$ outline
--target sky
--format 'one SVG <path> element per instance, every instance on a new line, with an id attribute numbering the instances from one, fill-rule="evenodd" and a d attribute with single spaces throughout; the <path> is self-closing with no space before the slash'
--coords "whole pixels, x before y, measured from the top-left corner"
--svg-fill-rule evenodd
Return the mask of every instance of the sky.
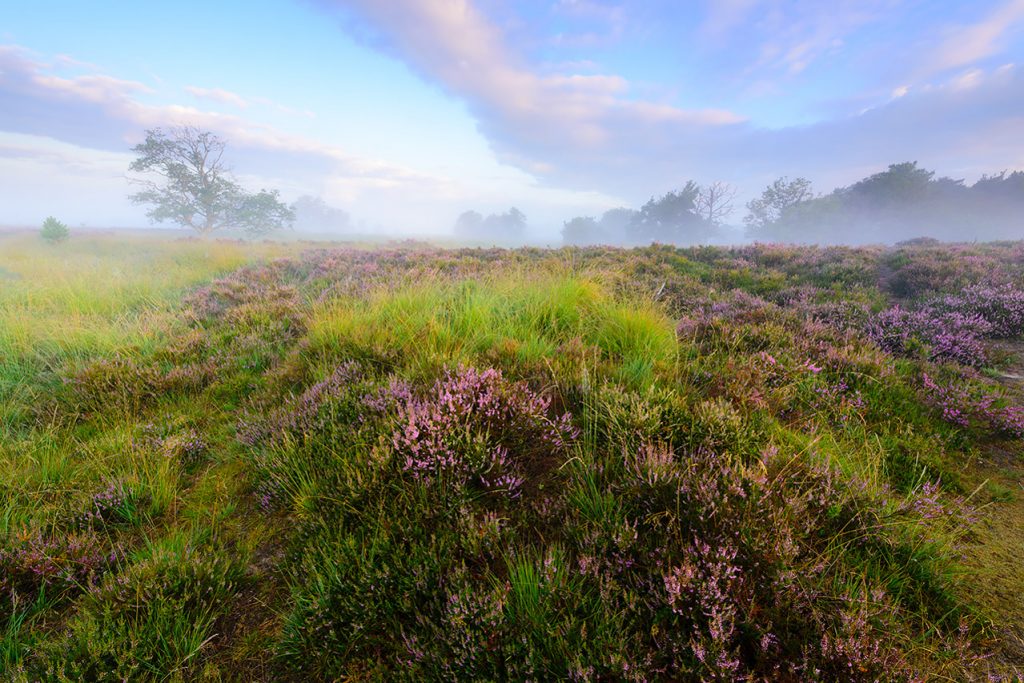
<path id="1" fill-rule="evenodd" d="M 77 1 L 0 2 L 0 225 L 35 225 L 51 213 L 73 226 L 141 226 L 145 210 L 128 201 L 130 150 L 152 128 L 189 124 L 213 131 L 228 143 L 227 159 L 246 188 L 278 188 L 287 200 L 310 194 L 350 213 L 362 232 L 446 233 L 462 211 L 501 212 L 514 205 L 526 214 L 535 236 L 556 236 L 564 220 L 618 206 L 636 207 L 685 183 L 731 182 L 742 204 L 778 176 L 808 177 L 821 192 L 853 182 L 892 163 L 915 160 L 938 173 L 972 181 L 983 173 L 1024 167 L 1024 0 L 960 1 L 888 0 L 639 0 L 280 0 L 81 3 Z"/>

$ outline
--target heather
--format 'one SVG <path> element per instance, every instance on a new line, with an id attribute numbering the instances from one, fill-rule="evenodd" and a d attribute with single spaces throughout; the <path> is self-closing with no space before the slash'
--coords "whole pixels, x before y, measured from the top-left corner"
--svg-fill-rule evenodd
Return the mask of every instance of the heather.
<path id="1" fill-rule="evenodd" d="M 987 365 L 985 339 L 1011 339 L 1020 337 L 1024 330 L 1024 290 L 1010 282 L 999 286 L 971 285 L 954 294 L 949 294 L 929 300 L 913 310 L 904 309 L 899 304 L 876 315 L 871 322 L 869 334 L 883 349 L 895 353 L 922 353 L 932 360 L 948 360 L 963 365 L 978 367 Z"/>
<path id="2" fill-rule="evenodd" d="M 26 323 L 41 352 L 7 341 L 1 353 L 17 362 L 17 381 L 4 385 L 0 483 L 0 667 L 11 680 L 1012 680 L 1024 667 L 1017 644 L 1024 633 L 1016 545 L 1024 515 L 1019 499 L 1024 411 L 1019 369 L 1024 363 L 1024 249 L 1018 244 L 821 248 L 760 245 L 733 248 L 441 249 L 415 243 L 368 247 L 176 242 L 157 254 L 142 240 L 122 263 L 178 255 L 150 298 L 131 299 L 127 283 L 100 281 L 88 326 L 64 334 Z M 3 263 L 22 283 L 0 298 L 0 313 L 53 316 L 61 285 L 40 280 L 27 265 L 97 249 L 77 235 L 39 255 Z"/>

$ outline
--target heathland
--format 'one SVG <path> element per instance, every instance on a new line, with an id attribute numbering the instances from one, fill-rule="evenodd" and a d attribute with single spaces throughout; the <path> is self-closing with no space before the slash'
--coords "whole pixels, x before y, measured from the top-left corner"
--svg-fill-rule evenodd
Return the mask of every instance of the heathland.
<path id="1" fill-rule="evenodd" d="M 0 674 L 10 680 L 820 680 L 1010 680 L 1024 668 L 1024 340 L 1024 243 L 951 245 L 922 241 L 889 247 L 831 247 L 447 249 L 411 244 L 360 247 L 80 235 L 51 246 L 29 233 L 0 237 Z"/>

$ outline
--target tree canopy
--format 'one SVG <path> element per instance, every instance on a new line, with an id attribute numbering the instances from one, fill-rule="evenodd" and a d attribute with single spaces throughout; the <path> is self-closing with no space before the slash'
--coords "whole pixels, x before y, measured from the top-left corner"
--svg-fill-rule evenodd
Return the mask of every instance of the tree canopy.
<path id="1" fill-rule="evenodd" d="M 754 230 L 763 229 L 778 222 L 792 210 L 795 206 L 814 197 L 810 181 L 804 178 L 797 178 L 791 181 L 786 176 L 777 179 L 764 190 L 760 198 L 752 200 L 747 204 L 748 214 L 743 221 Z"/>
<path id="2" fill-rule="evenodd" d="M 40 236 L 47 242 L 53 244 L 67 240 L 70 234 L 70 232 L 66 224 L 52 216 L 48 216 L 41 225 Z"/>
<path id="3" fill-rule="evenodd" d="M 571 245 L 620 244 L 625 241 L 627 231 L 638 213 L 634 210 L 622 207 L 606 210 L 599 219 L 587 216 L 576 217 L 565 222 L 562 231 L 563 242 Z"/>
<path id="4" fill-rule="evenodd" d="M 669 192 L 657 199 L 653 197 L 641 207 L 630 226 L 630 231 L 634 240 L 641 243 L 646 242 L 683 243 L 691 241 L 700 234 L 706 232 L 706 223 L 696 212 L 696 203 L 700 193 L 700 187 L 693 181 L 688 181 L 681 189 Z"/>

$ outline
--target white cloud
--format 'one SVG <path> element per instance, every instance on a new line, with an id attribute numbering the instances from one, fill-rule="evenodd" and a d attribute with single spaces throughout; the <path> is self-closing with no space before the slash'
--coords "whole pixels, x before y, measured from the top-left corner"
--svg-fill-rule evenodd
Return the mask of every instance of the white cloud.
<path id="1" fill-rule="evenodd" d="M 871 24 L 880 21 L 898 4 L 898 0 L 833 0 L 829 2 L 791 3 L 775 0 L 758 5 L 756 11 L 749 11 L 751 23 L 743 27 L 751 33 L 744 39 L 760 41 L 760 57 L 746 68 L 746 73 L 769 72 L 784 77 L 791 77 L 799 74 L 818 61 L 841 53 L 849 36 Z"/>
<path id="2" fill-rule="evenodd" d="M 709 43 L 720 40 L 736 28 L 744 24 L 757 7 L 763 4 L 765 0 L 707 0 L 706 5 L 707 14 L 700 27 L 699 33 L 704 40 Z"/>
<path id="3" fill-rule="evenodd" d="M 237 94 L 223 89 L 215 88 L 210 89 L 193 86 L 185 86 L 185 91 L 197 98 L 203 100 L 208 100 L 219 103 L 228 105 L 242 109 L 247 109 L 250 105 L 249 101 Z"/>
<path id="4" fill-rule="evenodd" d="M 690 109 L 631 99 L 629 82 L 610 74 L 545 76 L 543 67 L 531 68 L 525 55 L 514 51 L 499 29 L 472 2 L 451 0 L 393 1 L 349 0 L 341 4 L 359 14 L 378 32 L 378 43 L 427 78 L 468 103 L 481 129 L 501 158 L 543 178 L 550 184 L 619 193 L 637 201 L 691 179 L 716 178 L 755 188 L 779 175 L 805 175 L 828 187 L 853 181 L 863 169 L 881 169 L 891 162 L 917 159 L 945 173 L 986 163 L 993 170 L 1017 162 L 1024 150 L 1024 140 L 1019 135 L 995 148 L 989 143 L 992 133 L 1020 121 L 1024 105 L 1024 80 L 1019 69 L 970 73 L 944 85 L 927 88 L 904 83 L 883 91 L 880 104 L 855 114 L 804 126 L 759 128 L 726 110 Z M 898 0 L 849 1 L 832 4 L 805 3 L 792 25 L 777 41 L 763 45 L 763 66 L 795 73 L 828 51 L 841 50 L 845 36 L 878 18 Z M 721 28 L 759 13 L 760 28 L 767 31 L 795 17 L 779 10 L 780 2 L 733 3 L 734 18 L 717 20 Z"/>
<path id="5" fill-rule="evenodd" d="M 951 27 L 947 32 L 948 36 L 932 54 L 923 68 L 924 75 L 972 65 L 982 60 L 997 54 L 1001 51 L 1008 32 L 1024 20 L 1024 0 L 1008 0 L 981 20 L 973 24 Z"/>
<path id="6" fill-rule="evenodd" d="M 617 43 L 624 37 L 629 16 L 638 12 L 637 6 L 627 6 L 620 3 L 609 3 L 590 0 L 558 0 L 551 9 L 555 15 L 562 15 L 588 22 L 594 30 L 555 34 L 550 41 L 553 45 L 564 47 L 587 47 L 604 46 Z"/>
<path id="7" fill-rule="evenodd" d="M 197 99 L 228 105 L 235 108 L 246 110 L 255 105 L 262 106 L 287 115 L 311 119 L 315 118 L 315 113 L 311 111 L 298 109 L 281 104 L 265 97 L 253 97 L 249 98 L 222 88 L 205 88 L 194 86 L 186 86 L 184 90 Z"/>
<path id="8" fill-rule="evenodd" d="M 697 30 L 698 43 L 708 52 L 714 54 L 727 53 L 727 61 L 740 63 L 739 71 L 744 80 L 755 78 L 760 91 L 772 91 L 776 80 L 785 81 L 801 74 L 818 61 L 840 54 L 852 34 L 889 16 L 900 4 L 900 0 L 831 0 L 827 2 L 795 2 L 791 0 L 708 0 L 705 4 L 706 15 Z"/>
<path id="9" fill-rule="evenodd" d="M 141 103 L 135 96 L 153 91 L 143 84 L 95 74 L 66 78 L 48 74 L 45 63 L 29 60 L 21 50 L 0 46 L 0 130 L 51 137 L 85 147 L 120 151 L 141 140 L 146 129 L 188 124 L 203 127 L 224 136 L 243 158 L 256 163 L 256 170 L 270 177 L 293 173 L 301 176 L 329 172 L 340 175 L 420 184 L 443 183 L 444 179 L 426 175 L 396 164 L 351 156 L 339 148 L 323 144 L 319 141 L 281 132 L 271 127 L 238 117 L 177 104 L 155 105 Z"/>
<path id="10" fill-rule="evenodd" d="M 340 3 L 330 2 L 321 3 L 328 8 L 344 7 L 355 10 L 378 31 L 382 40 L 393 52 L 427 78 L 468 102 L 500 158 L 532 171 L 565 167 L 561 154 L 549 153 L 567 147 L 588 155 L 600 156 L 600 150 L 613 142 L 624 125 L 640 127 L 671 122 L 710 128 L 733 125 L 743 120 L 738 114 L 718 109 L 685 109 L 663 103 L 639 101 L 629 98 L 629 83 L 620 76 L 609 74 L 574 74 L 542 75 L 534 71 L 519 54 L 510 48 L 501 30 L 472 3 L 465 0 L 399 0 L 384 3 L 371 0 L 352 0 Z M 576 11 L 594 11 L 593 3 L 562 3 L 561 8 Z"/>

